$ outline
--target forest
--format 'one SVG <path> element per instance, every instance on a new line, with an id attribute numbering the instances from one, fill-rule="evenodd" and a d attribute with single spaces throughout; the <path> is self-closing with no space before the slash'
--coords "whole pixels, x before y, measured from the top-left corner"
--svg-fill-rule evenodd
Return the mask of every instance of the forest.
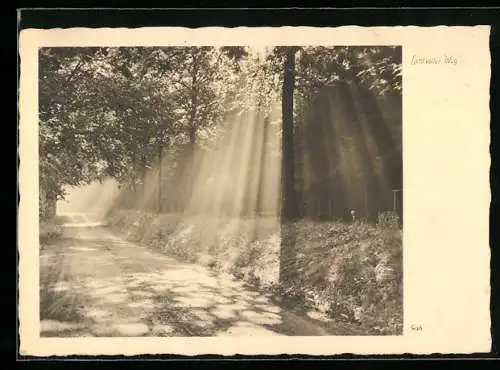
<path id="1" fill-rule="evenodd" d="M 381 333 L 392 334 L 402 329 L 402 258 L 400 229 L 403 223 L 402 192 L 402 59 L 400 46 L 304 46 L 96 47 L 41 48 L 39 52 L 39 136 L 40 220 L 49 220 L 56 215 L 56 203 L 65 199 L 68 189 L 112 180 L 120 189 L 104 213 L 111 226 L 128 231 L 131 237 L 184 259 L 207 264 L 213 268 L 228 269 L 243 279 L 256 281 L 292 295 L 312 296 L 317 306 L 329 301 L 326 311 Z M 279 265 L 273 271 L 278 277 L 266 278 L 267 270 L 275 262 Z M 237 248 L 239 256 L 229 262 L 228 249 Z M 362 320 L 357 313 L 360 306 L 370 319 Z M 101 202 L 98 192 L 87 203 Z M 393 274 L 381 278 L 385 265 Z M 194 225 L 194 231 L 186 238 L 184 231 Z M 270 241 L 277 229 L 280 235 L 277 241 Z"/>

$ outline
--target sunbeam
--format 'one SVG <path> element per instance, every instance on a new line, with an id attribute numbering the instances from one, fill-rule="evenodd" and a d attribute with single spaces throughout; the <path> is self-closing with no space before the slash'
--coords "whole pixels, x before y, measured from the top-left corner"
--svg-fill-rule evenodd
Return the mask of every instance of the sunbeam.
<path id="1" fill-rule="evenodd" d="M 62 331 L 81 336 L 139 336 L 273 334 L 297 335 L 310 333 L 391 334 L 402 332 L 401 218 L 392 201 L 394 188 L 401 190 L 401 93 L 392 49 L 361 47 L 283 46 L 255 47 L 239 46 L 167 47 L 112 47 L 57 50 L 49 47 L 40 51 L 40 188 L 41 314 L 46 332 Z M 387 91 L 386 74 L 395 75 L 386 98 L 379 98 L 372 85 Z M 80 186 L 67 186 L 87 182 L 91 179 L 104 179 Z M 56 204 L 56 218 L 52 200 L 65 197 Z M 61 91 L 61 97 L 53 98 L 54 91 Z"/>
<path id="2" fill-rule="evenodd" d="M 74 214 L 89 215 L 95 220 L 100 220 L 104 218 L 107 212 L 120 193 L 120 190 L 116 181 L 112 179 L 107 179 L 102 182 L 95 182 L 83 187 L 67 187 L 67 193 L 65 199 L 58 202 L 57 205 L 57 215 L 63 215 Z"/>

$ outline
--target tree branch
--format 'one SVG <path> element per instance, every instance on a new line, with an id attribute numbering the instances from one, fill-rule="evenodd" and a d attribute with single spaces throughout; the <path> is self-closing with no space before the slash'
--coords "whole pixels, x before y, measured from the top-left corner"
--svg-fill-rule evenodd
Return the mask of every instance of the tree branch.
<path id="1" fill-rule="evenodd" d="M 79 60 L 79 61 L 76 66 L 71 73 L 67 78 L 64 83 L 63 88 L 64 89 L 68 86 L 72 79 L 79 70 L 84 63 L 82 60 Z"/>

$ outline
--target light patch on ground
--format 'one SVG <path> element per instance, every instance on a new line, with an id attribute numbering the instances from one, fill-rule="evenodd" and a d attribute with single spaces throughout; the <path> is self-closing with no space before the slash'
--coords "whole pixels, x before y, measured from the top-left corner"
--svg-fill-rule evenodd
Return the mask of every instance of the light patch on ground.
<path id="1" fill-rule="evenodd" d="M 112 313 L 108 311 L 96 309 L 92 309 L 88 311 L 87 311 L 85 315 L 90 318 L 97 319 L 103 319 L 112 316 Z"/>
<path id="2" fill-rule="evenodd" d="M 218 307 L 209 311 L 217 317 L 221 319 L 229 320 L 230 319 L 235 319 L 236 317 L 235 311 L 229 307 L 221 306 L 223 307 Z"/>
<path id="3" fill-rule="evenodd" d="M 196 327 L 206 329 L 215 327 L 215 323 L 211 321 L 201 320 L 193 320 L 192 322 Z"/>
<path id="4" fill-rule="evenodd" d="M 308 313 L 307 311 L 307 316 L 312 319 L 324 322 L 328 322 L 331 321 L 326 315 L 319 312 L 313 311 L 309 311 Z"/>
<path id="5" fill-rule="evenodd" d="M 186 307 L 206 307 L 210 306 L 212 302 L 210 299 L 197 297 L 192 297 L 186 296 L 188 297 L 176 297 L 175 299 L 177 302 L 179 304 Z"/>
<path id="6" fill-rule="evenodd" d="M 255 307 L 261 310 L 267 311 L 275 314 L 279 314 L 281 311 L 281 309 L 277 306 L 272 305 L 268 304 L 267 305 L 259 304 Z"/>
<path id="7" fill-rule="evenodd" d="M 71 247 L 68 249 L 75 251 L 81 251 L 85 252 L 92 251 L 96 251 L 96 249 L 94 248 L 78 247 Z"/>
<path id="8" fill-rule="evenodd" d="M 60 321 L 52 320 L 41 320 L 40 324 L 41 326 L 41 332 L 57 332 L 62 331 L 79 329 L 84 327 L 84 325 L 79 323 L 64 322 Z"/>
<path id="9" fill-rule="evenodd" d="M 91 334 L 100 337 L 109 337 L 116 336 L 116 335 L 113 328 L 109 326 L 104 326 L 101 324 L 96 324 L 91 327 Z"/>
<path id="10" fill-rule="evenodd" d="M 133 324 L 117 324 L 113 326 L 113 328 L 117 333 L 118 335 L 129 336 L 142 336 L 148 333 L 149 332 L 149 328 L 146 324 L 140 323 L 135 323 Z"/>
<path id="11" fill-rule="evenodd" d="M 90 293 L 94 296 L 106 296 L 106 295 L 114 293 L 122 289 L 120 286 L 102 286 L 104 287 L 94 288 L 96 289 L 92 292 Z"/>
<path id="12" fill-rule="evenodd" d="M 151 330 L 151 334 L 154 336 L 168 336 L 174 333 L 175 331 L 173 327 L 169 325 L 154 325 Z"/>
<path id="13" fill-rule="evenodd" d="M 241 311 L 250 308 L 250 306 L 248 302 L 243 300 L 236 303 L 220 306 L 222 307 L 236 311 Z"/>
<path id="14" fill-rule="evenodd" d="M 99 289 L 107 286 L 108 283 L 104 281 L 91 280 L 86 282 L 86 286 L 91 289 Z"/>
<path id="15" fill-rule="evenodd" d="M 198 309 L 194 309 L 192 312 L 194 316 L 198 317 L 199 319 L 204 321 L 209 322 L 213 320 L 213 316 L 209 314 L 206 310 Z"/>
<path id="16" fill-rule="evenodd" d="M 105 296 L 104 298 L 107 302 L 120 303 L 127 301 L 129 297 L 127 294 L 119 293 L 113 293 L 115 294 L 110 294 Z"/>
<path id="17" fill-rule="evenodd" d="M 253 311 L 245 310 L 247 311 L 242 311 L 240 314 L 241 317 L 249 321 L 257 324 L 266 325 L 276 325 L 281 323 L 281 319 L 278 315 L 254 312 Z"/>
<path id="18" fill-rule="evenodd" d="M 265 296 L 260 296 L 253 298 L 253 301 L 257 303 L 265 303 L 269 304 L 269 298 Z"/>
<path id="19" fill-rule="evenodd" d="M 155 303 L 151 300 L 147 299 L 142 301 L 132 302 L 128 303 L 127 306 L 131 308 L 152 309 L 156 307 Z"/>
<path id="20" fill-rule="evenodd" d="M 168 290 L 168 286 L 166 284 L 162 283 L 160 284 L 156 284 L 149 287 L 156 292 L 160 292 Z"/>
<path id="21" fill-rule="evenodd" d="M 223 296 L 213 296 L 212 294 L 212 301 L 216 303 L 217 304 L 229 304 L 231 301 L 227 298 Z M 208 294 L 210 294 L 209 292 Z"/>
<path id="22" fill-rule="evenodd" d="M 58 292 L 63 292 L 69 290 L 70 287 L 68 283 L 63 281 L 62 281 L 55 283 L 53 286 L 49 288 L 51 291 Z"/>

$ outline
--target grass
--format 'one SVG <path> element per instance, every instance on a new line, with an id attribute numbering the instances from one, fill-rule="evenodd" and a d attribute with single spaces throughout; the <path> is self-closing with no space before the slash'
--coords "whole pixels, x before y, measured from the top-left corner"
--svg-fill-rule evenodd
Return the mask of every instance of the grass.
<path id="1" fill-rule="evenodd" d="M 241 219 L 212 219 L 205 217 L 182 218 L 174 214 L 157 215 L 135 211 L 116 211 L 110 216 L 109 225 L 123 231 L 129 240 L 143 243 L 186 262 L 199 263 L 217 271 L 229 273 L 262 289 L 272 291 L 277 297 L 321 312 L 333 319 L 355 325 L 368 335 L 402 335 L 403 313 L 402 268 L 402 235 L 399 229 L 382 225 L 376 226 L 365 223 L 321 222 L 302 220 L 293 224 L 295 239 L 293 245 L 295 258 L 285 268 L 293 273 L 294 279 L 282 285 L 278 280 L 280 263 L 279 258 L 281 235 L 279 222 L 275 218 Z"/>

